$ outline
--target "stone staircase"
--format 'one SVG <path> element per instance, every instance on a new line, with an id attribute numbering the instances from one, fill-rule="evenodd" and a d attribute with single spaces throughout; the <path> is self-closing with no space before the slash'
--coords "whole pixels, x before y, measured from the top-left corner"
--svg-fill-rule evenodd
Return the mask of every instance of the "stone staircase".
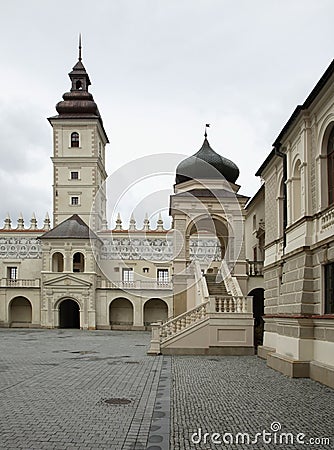
<path id="1" fill-rule="evenodd" d="M 220 275 L 220 281 L 219 279 L 219 275 L 215 274 L 206 274 L 205 276 L 209 293 L 209 296 L 216 297 L 228 297 L 231 295 L 227 290 L 225 284 L 223 280 Z"/>

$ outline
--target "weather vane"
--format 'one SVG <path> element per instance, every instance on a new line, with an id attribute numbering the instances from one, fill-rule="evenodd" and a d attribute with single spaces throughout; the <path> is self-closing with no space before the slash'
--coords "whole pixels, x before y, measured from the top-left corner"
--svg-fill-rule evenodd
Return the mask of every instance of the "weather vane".
<path id="1" fill-rule="evenodd" d="M 206 124 L 205 127 L 205 132 L 204 135 L 206 139 L 207 137 L 207 128 L 211 127 L 210 126 L 210 124 Z"/>

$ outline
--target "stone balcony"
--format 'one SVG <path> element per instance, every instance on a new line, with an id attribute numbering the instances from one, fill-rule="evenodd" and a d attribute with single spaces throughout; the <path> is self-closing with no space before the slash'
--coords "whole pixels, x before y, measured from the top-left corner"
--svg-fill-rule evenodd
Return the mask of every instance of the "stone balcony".
<path id="1" fill-rule="evenodd" d="M 112 289 L 125 289 L 130 290 L 128 289 L 141 290 L 172 290 L 172 282 L 159 282 L 154 280 L 150 281 L 143 280 L 129 281 L 116 281 L 102 280 L 99 284 L 99 288 Z"/>
<path id="2" fill-rule="evenodd" d="M 264 262 L 262 261 L 252 261 L 246 260 L 247 262 L 247 266 L 246 271 L 247 269 L 247 275 L 251 277 L 263 276 L 263 268 Z"/>
<path id="3" fill-rule="evenodd" d="M 12 279 L 4 278 L 0 280 L 0 287 L 9 288 L 39 288 L 40 286 L 40 279 Z"/>

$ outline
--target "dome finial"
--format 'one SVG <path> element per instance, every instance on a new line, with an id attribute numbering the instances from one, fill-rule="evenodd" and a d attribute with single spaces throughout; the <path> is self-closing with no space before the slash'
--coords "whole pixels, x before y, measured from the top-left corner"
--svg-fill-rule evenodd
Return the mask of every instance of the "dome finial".
<path id="1" fill-rule="evenodd" d="M 81 33 L 79 33 L 79 55 L 78 60 L 81 61 L 82 61 L 82 46 L 81 37 Z"/>
<path id="2" fill-rule="evenodd" d="M 206 124 L 205 126 L 205 130 L 204 137 L 207 138 L 207 128 L 211 127 L 210 126 L 210 124 Z"/>

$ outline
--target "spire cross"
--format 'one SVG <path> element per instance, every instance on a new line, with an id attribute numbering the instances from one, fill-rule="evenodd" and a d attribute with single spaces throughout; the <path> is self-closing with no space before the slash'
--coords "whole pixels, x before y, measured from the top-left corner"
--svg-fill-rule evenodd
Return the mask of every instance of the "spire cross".
<path id="1" fill-rule="evenodd" d="M 79 59 L 78 57 L 79 61 L 82 61 L 82 56 L 81 49 L 82 51 L 81 38 L 81 32 L 79 35 Z"/>
<path id="2" fill-rule="evenodd" d="M 204 137 L 207 138 L 207 128 L 211 127 L 210 126 L 210 124 L 206 124 L 205 126 L 205 130 Z"/>

